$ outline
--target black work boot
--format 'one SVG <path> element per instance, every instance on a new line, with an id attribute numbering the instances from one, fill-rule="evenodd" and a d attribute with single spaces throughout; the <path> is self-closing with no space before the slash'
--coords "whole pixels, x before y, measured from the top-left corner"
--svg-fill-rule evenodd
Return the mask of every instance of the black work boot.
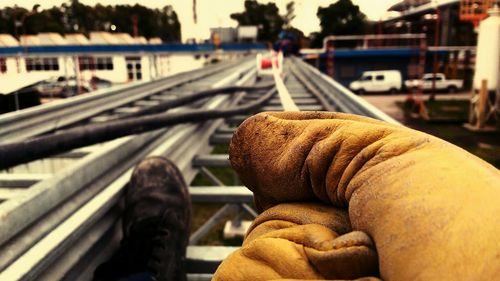
<path id="1" fill-rule="evenodd" d="M 96 271 L 94 276 L 94 280 L 115 280 L 139 273 L 150 272 L 157 281 L 172 280 L 186 280 L 185 267 L 186 248 L 188 243 L 191 211 L 191 205 L 189 193 L 182 175 L 176 166 L 167 159 L 159 157 L 153 157 L 141 161 L 136 167 L 127 188 L 125 199 L 125 209 L 123 217 L 123 239 L 120 249 L 109 262 L 100 266 Z M 120 274 L 116 275 L 118 270 Z"/>

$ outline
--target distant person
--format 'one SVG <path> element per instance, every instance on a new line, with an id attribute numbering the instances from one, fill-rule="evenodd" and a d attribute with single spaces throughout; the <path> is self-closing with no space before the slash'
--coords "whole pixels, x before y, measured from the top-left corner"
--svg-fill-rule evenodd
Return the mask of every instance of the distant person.
<path id="1" fill-rule="evenodd" d="M 283 31 L 278 34 L 278 39 L 274 44 L 273 49 L 277 52 L 281 51 L 284 55 L 284 56 L 297 55 L 299 54 L 300 44 L 300 40 L 297 35 L 292 32 L 288 31 Z"/>

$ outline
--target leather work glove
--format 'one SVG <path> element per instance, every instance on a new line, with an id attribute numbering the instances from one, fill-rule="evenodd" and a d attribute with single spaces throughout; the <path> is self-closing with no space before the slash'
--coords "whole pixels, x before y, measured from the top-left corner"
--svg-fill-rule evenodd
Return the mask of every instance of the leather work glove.
<path id="1" fill-rule="evenodd" d="M 219 267 L 213 280 L 272 280 L 353 279 L 373 276 L 384 280 L 500 280 L 500 172 L 493 166 L 457 147 L 440 139 L 408 128 L 354 115 L 325 112 L 269 112 L 255 115 L 244 122 L 234 134 L 230 148 L 230 162 L 245 185 L 253 191 L 257 209 L 263 213 L 254 221 L 241 248 L 228 257 Z"/>

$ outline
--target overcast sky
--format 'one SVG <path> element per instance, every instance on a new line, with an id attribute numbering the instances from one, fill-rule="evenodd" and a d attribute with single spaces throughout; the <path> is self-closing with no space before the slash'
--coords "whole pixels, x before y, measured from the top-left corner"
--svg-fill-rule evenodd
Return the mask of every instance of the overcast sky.
<path id="1" fill-rule="evenodd" d="M 132 5 L 138 3 L 153 8 L 160 8 L 166 5 L 172 5 L 179 16 L 182 28 L 182 35 L 183 41 L 188 38 L 198 38 L 200 39 L 209 37 L 209 28 L 219 26 L 228 27 L 237 25 L 236 21 L 230 19 L 229 15 L 236 12 L 240 12 L 244 10 L 244 0 L 197 0 L 197 7 L 198 23 L 194 24 L 193 19 L 192 0 L 143 0 L 139 1 L 135 0 L 80 0 L 80 2 L 92 6 L 98 3 L 105 5 L 127 4 Z M 311 32 L 319 30 L 319 23 L 316 13 L 318 6 L 325 7 L 337 1 L 333 0 L 295 0 L 295 10 L 296 18 L 291 22 L 294 26 L 302 30 L 306 35 Z M 400 0 L 352 0 L 355 4 L 360 6 L 361 11 L 367 15 L 369 19 L 377 20 L 384 16 L 387 9 L 395 3 L 400 2 Z M 58 0 L 0 0 L 0 8 L 16 5 L 31 9 L 33 5 L 38 3 L 44 8 L 49 8 L 53 6 L 57 6 L 66 1 Z M 278 0 L 274 1 L 262 0 L 257 1 L 261 3 L 274 2 L 279 7 L 281 15 L 285 13 L 285 5 L 291 0 Z"/>

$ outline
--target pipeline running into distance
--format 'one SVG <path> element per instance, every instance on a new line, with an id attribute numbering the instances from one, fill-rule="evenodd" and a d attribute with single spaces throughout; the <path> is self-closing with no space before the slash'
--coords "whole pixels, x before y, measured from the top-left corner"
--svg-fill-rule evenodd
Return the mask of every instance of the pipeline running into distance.
<path id="1" fill-rule="evenodd" d="M 277 90 L 274 86 L 257 100 L 244 105 L 236 106 L 225 109 L 204 110 L 198 109 L 172 113 L 161 113 L 149 114 L 152 112 L 156 112 L 195 101 L 207 97 L 223 92 L 262 90 L 270 87 L 271 85 L 258 87 L 230 87 L 205 91 L 179 98 L 180 101 L 174 100 L 165 102 L 156 106 L 154 110 L 150 109 L 134 113 L 133 116 L 128 115 L 124 118 L 101 123 L 84 125 L 29 139 L 17 142 L 0 145 L 0 169 L 6 169 L 13 166 L 65 152 L 70 150 L 95 144 L 125 136 L 150 131 L 168 126 L 184 123 L 201 122 L 211 119 L 224 118 L 253 111 L 257 109 L 270 100 Z"/>

